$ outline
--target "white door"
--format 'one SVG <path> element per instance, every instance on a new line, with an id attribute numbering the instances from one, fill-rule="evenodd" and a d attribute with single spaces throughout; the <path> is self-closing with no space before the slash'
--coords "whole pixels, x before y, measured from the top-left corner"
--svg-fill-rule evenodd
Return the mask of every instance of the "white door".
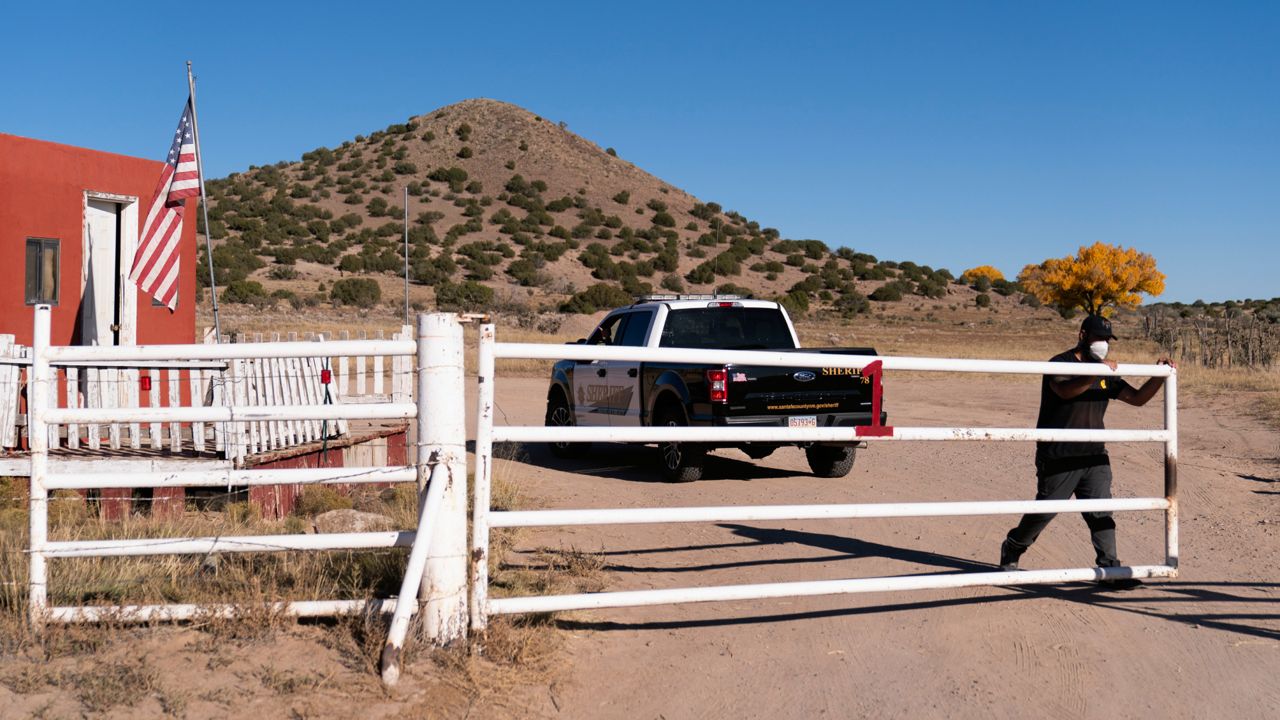
<path id="1" fill-rule="evenodd" d="M 81 345 L 118 345 L 121 316 L 121 242 L 120 204 L 96 199 L 88 199 L 86 203 L 83 272 L 83 291 L 80 310 Z"/>

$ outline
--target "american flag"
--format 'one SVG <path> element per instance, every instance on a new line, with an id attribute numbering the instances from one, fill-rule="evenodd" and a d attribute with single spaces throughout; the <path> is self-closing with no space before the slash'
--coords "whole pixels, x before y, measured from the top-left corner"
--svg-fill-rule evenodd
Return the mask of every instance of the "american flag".
<path id="1" fill-rule="evenodd" d="M 195 149 L 192 103 L 188 99 L 173 139 L 163 171 L 146 217 L 130 277 L 145 292 L 150 294 L 173 311 L 177 306 L 180 246 L 185 199 L 200 194 L 200 182 Z"/>

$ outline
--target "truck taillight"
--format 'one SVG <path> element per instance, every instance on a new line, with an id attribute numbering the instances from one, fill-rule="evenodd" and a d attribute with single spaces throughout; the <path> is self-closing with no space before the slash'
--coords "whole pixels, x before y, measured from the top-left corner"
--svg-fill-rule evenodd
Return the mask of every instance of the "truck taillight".
<path id="1" fill-rule="evenodd" d="M 723 404 L 727 403 L 727 380 L 728 374 L 726 368 L 720 368 L 706 370 L 705 375 L 709 390 L 709 396 L 710 402 Z"/>

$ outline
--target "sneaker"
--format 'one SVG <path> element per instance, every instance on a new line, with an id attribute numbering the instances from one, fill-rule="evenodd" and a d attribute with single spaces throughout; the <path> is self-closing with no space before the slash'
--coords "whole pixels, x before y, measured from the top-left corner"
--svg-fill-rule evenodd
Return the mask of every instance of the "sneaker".
<path id="1" fill-rule="evenodd" d="M 1100 580 L 1099 585 L 1106 589 L 1113 590 L 1129 590 L 1137 588 L 1144 585 L 1143 581 L 1137 578 L 1110 578 Z"/>
<path id="2" fill-rule="evenodd" d="M 1022 552 L 1015 548 L 1007 538 L 1001 545 L 1000 559 L 999 566 L 1001 570 L 1006 572 L 1019 570 L 1018 561 Z"/>

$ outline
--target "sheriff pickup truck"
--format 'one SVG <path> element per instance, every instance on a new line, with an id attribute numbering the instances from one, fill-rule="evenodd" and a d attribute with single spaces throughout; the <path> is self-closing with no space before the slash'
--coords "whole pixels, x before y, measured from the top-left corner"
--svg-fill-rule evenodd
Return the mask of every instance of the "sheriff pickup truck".
<path id="1" fill-rule="evenodd" d="M 560 360 L 553 366 L 544 419 L 547 426 L 629 426 L 830 427 L 884 425 L 884 414 L 873 424 L 871 379 L 857 369 L 772 367 L 727 363 L 713 365 L 605 360 L 589 361 Z M 793 325 L 784 308 L 775 302 L 720 295 L 645 296 L 632 305 L 611 311 L 587 338 L 576 340 L 578 344 L 637 347 L 742 350 L 802 351 Z M 658 465 L 664 479 L 672 483 L 701 480 L 706 452 L 716 447 L 735 447 L 753 459 L 762 459 L 787 442 L 705 444 L 666 442 L 659 444 Z M 859 443 L 803 443 L 811 471 L 819 477 L 840 478 L 850 473 Z M 589 451 L 590 443 L 550 443 L 550 452 L 559 457 L 579 456 Z M 876 355 L 872 348 L 803 349 L 807 353 Z"/>

